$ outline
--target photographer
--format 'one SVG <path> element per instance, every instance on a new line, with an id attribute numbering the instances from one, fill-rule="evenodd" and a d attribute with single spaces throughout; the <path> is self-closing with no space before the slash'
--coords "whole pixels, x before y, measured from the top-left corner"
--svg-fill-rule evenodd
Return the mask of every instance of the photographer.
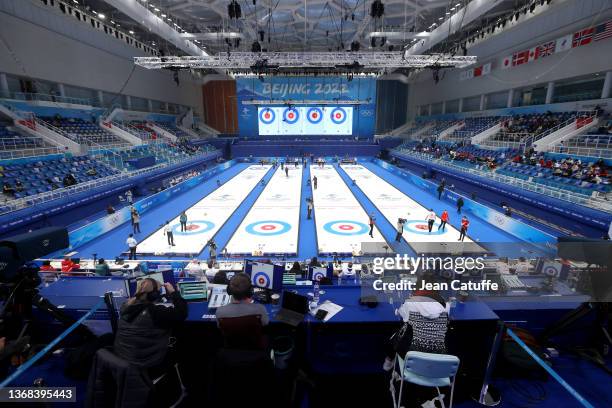
<path id="1" fill-rule="evenodd" d="M 212 238 L 208 241 L 207 245 L 209 246 L 210 257 L 209 258 L 209 265 L 213 265 L 216 263 L 217 251 L 217 245 L 214 240 Z"/>
<path id="2" fill-rule="evenodd" d="M 400 218 L 398 218 L 397 225 L 396 224 L 397 233 L 395 239 L 396 242 L 401 242 L 401 238 L 403 234 L 404 225 L 406 221 L 406 219 Z"/>
<path id="3" fill-rule="evenodd" d="M 117 332 L 114 344 L 114 352 L 120 357 L 136 365 L 151 369 L 163 365 L 167 353 L 172 328 L 186 319 L 189 306 L 171 284 L 167 283 L 163 285 L 151 278 L 146 278 L 140 281 L 135 296 L 127 301 L 121 308 Z M 166 292 L 165 296 L 172 304 L 171 308 L 162 303 L 162 286 Z"/>

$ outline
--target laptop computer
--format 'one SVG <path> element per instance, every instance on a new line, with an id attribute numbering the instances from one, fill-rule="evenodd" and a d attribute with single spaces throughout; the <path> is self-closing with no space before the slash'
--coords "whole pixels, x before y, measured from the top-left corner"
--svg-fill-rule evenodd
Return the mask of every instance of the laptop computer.
<path id="1" fill-rule="evenodd" d="M 295 327 L 299 325 L 303 320 L 309 309 L 308 302 L 308 298 L 305 296 L 299 295 L 295 293 L 287 291 L 283 291 L 281 308 L 274 318 L 277 320 Z"/>

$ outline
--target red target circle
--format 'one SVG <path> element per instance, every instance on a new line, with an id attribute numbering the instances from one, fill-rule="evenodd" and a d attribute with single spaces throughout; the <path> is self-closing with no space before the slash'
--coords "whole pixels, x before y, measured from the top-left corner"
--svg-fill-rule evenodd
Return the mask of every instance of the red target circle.
<path id="1" fill-rule="evenodd" d="M 269 225 L 264 225 L 260 227 L 262 230 L 269 231 L 276 229 L 276 226 L 272 225 L 267 224 Z"/>
<path id="2" fill-rule="evenodd" d="M 346 231 L 353 230 L 354 228 L 353 226 L 345 224 L 343 224 L 337 227 L 340 229 Z"/>
<path id="3" fill-rule="evenodd" d="M 428 230 L 428 225 L 422 224 L 418 224 L 414 226 L 416 227 L 415 228 L 422 230 Z"/>

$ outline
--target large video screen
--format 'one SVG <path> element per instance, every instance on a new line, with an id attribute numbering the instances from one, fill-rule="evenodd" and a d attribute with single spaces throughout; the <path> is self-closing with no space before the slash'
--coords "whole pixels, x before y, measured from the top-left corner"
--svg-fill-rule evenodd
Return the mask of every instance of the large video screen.
<path id="1" fill-rule="evenodd" d="M 286 106 L 282 107 L 258 107 L 258 129 L 260 135 L 352 135 L 353 129 L 353 108 L 341 106 L 309 106 L 291 107 Z"/>

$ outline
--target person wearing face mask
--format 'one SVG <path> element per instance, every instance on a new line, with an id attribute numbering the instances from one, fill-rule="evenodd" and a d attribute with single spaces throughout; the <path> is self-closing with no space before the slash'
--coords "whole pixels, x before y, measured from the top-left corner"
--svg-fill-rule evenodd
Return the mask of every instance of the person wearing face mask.
<path id="1" fill-rule="evenodd" d="M 121 308 L 119 320 L 113 348 L 116 355 L 137 366 L 148 369 L 154 369 L 163 365 L 167 354 L 172 329 L 185 320 L 188 313 L 188 306 L 186 302 L 169 282 L 162 284 L 151 278 L 146 278 L 140 281 L 134 297 L 129 299 Z M 164 297 L 171 305 L 161 303 Z M 166 290 L 162 296 L 162 288 Z"/>

